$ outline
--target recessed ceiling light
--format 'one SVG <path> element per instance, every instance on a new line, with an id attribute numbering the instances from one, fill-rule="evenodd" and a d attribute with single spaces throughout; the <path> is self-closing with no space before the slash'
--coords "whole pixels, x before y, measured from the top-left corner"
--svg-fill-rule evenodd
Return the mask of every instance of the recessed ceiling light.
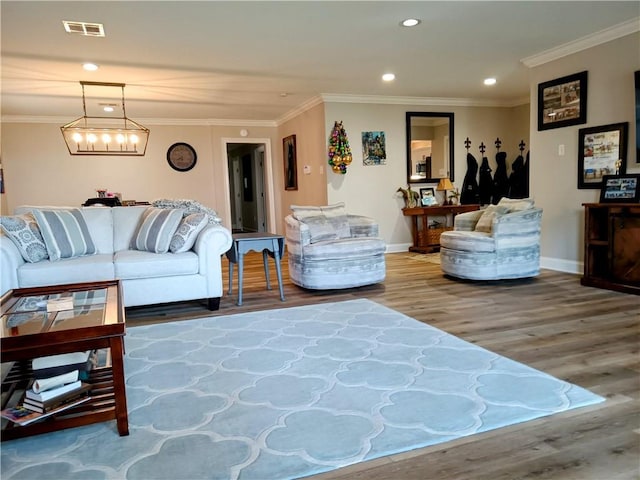
<path id="1" fill-rule="evenodd" d="M 89 63 L 87 62 L 82 65 L 84 70 L 89 71 L 94 71 L 98 70 L 99 66 L 93 63 Z"/>
<path id="2" fill-rule="evenodd" d="M 395 78 L 395 74 L 391 73 L 386 73 L 382 75 L 382 80 L 388 82 L 393 81 Z"/>
<path id="3" fill-rule="evenodd" d="M 491 86 L 491 85 L 495 85 L 497 81 L 496 80 L 495 78 L 486 78 L 484 81 L 484 85 Z"/>
<path id="4" fill-rule="evenodd" d="M 422 22 L 418 19 L 412 18 L 408 18 L 410 19 L 406 19 L 401 22 L 400 25 L 406 27 L 412 27 L 417 25 L 421 23 Z"/>

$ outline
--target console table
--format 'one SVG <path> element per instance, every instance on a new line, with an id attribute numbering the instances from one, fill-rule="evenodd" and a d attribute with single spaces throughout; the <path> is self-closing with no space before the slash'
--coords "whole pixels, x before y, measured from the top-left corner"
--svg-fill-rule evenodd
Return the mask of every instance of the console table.
<path id="1" fill-rule="evenodd" d="M 412 220 L 412 224 L 413 246 L 409 247 L 409 251 L 421 253 L 427 253 L 439 251 L 440 244 L 439 239 L 442 232 L 453 229 L 453 218 L 458 214 L 477 210 L 481 207 L 476 204 L 471 205 L 449 205 L 407 208 L 402 209 L 404 216 L 410 216 Z M 440 228 L 429 228 L 428 220 L 430 216 L 443 216 L 452 218 L 451 226 L 447 227 L 446 224 Z"/>
<path id="2" fill-rule="evenodd" d="M 631 293 L 640 294 L 640 204 L 622 203 L 585 203 L 584 260 L 584 273 L 580 283 L 583 285 Z"/>
<path id="3" fill-rule="evenodd" d="M 228 294 L 232 294 L 233 265 L 238 263 L 238 298 L 237 305 L 242 306 L 243 276 L 243 260 L 244 254 L 250 251 L 262 252 L 267 289 L 271 289 L 270 284 L 268 262 L 268 256 L 274 258 L 281 300 L 285 301 L 282 282 L 280 261 L 284 250 L 284 237 L 280 235 L 258 232 L 233 234 L 233 242 L 231 248 L 225 253 L 229 262 L 229 287 Z"/>

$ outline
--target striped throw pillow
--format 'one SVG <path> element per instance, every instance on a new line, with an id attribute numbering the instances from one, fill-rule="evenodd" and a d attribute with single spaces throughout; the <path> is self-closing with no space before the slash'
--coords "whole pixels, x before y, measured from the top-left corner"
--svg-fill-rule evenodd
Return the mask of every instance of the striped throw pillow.
<path id="1" fill-rule="evenodd" d="M 167 209 L 151 207 L 146 209 L 134 234 L 131 247 L 136 250 L 147 251 L 155 253 L 167 253 L 169 250 L 170 243 L 183 217 L 183 209 Z"/>
<path id="2" fill-rule="evenodd" d="M 89 232 L 85 219 L 79 209 L 57 210 L 48 210 L 34 209 L 32 213 L 37 223 L 45 243 L 50 260 L 55 261 L 62 259 L 95 254 L 97 250 Z"/>

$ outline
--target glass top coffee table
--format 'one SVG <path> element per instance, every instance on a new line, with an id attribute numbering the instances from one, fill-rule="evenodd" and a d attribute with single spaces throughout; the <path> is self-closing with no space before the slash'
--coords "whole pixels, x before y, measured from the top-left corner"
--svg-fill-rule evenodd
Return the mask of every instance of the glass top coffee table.
<path id="1" fill-rule="evenodd" d="M 125 326 L 125 318 L 119 280 L 16 289 L 5 294 L 0 301 L 1 337 L 0 341 L 2 362 L 15 362 L 2 384 L 2 409 L 19 404 L 33 377 L 30 364 L 32 358 L 68 353 L 108 348 L 106 362 L 90 371 L 86 383 L 91 384 L 90 400 L 42 420 L 21 427 L 3 419 L 2 441 L 99 422 L 116 419 L 119 435 L 129 435 L 123 362 Z"/>

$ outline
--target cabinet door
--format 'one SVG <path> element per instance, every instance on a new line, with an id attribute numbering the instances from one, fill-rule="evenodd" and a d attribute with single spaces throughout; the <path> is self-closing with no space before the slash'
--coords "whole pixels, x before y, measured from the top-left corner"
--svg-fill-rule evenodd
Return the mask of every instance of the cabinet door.
<path id="1" fill-rule="evenodd" d="M 612 216 L 612 231 L 611 256 L 611 273 L 613 278 L 628 283 L 640 285 L 640 217 L 620 216 Z"/>

